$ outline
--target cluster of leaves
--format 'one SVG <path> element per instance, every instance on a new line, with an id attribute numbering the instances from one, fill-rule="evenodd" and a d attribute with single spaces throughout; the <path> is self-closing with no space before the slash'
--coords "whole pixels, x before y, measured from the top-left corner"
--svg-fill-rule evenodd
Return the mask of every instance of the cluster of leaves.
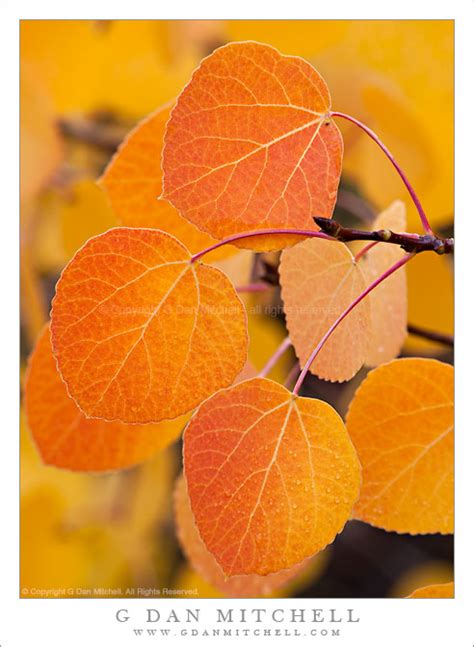
<path id="1" fill-rule="evenodd" d="M 353 398 L 345 424 L 329 403 L 301 396 L 246 366 L 248 343 L 247 312 L 226 273 L 200 260 L 209 249 L 209 259 L 222 257 L 224 240 L 253 251 L 281 250 L 280 278 L 289 338 L 302 365 L 344 311 L 378 278 L 405 255 L 399 248 L 381 243 L 369 250 L 319 238 L 313 215 L 332 217 L 342 165 L 343 139 L 332 117 L 328 87 L 315 69 L 300 58 L 284 56 L 271 47 L 251 42 L 226 45 L 204 60 L 176 102 L 155 112 L 127 137 L 100 181 L 122 226 L 88 240 L 67 265 L 57 285 L 49 326 L 44 330 L 31 357 L 26 382 L 26 407 L 30 428 L 44 461 L 71 470 L 102 471 L 125 468 L 148 458 L 179 435 L 184 425 L 183 474 L 176 487 L 176 517 L 181 543 L 195 568 L 230 592 L 249 595 L 270 590 L 300 572 L 306 560 L 332 542 L 351 517 L 390 531 L 416 533 L 453 532 L 453 367 L 428 358 L 396 359 L 406 335 L 407 309 L 406 280 L 403 268 L 378 286 L 345 317 L 308 368 L 324 380 L 349 381 L 364 364 L 374 367 Z M 404 204 L 396 202 L 380 215 L 375 228 L 405 231 Z"/>

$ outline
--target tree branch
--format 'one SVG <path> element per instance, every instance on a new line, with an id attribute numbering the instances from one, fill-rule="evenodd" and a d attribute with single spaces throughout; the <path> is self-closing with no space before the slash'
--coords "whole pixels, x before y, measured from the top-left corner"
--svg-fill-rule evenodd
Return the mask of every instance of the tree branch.
<path id="1" fill-rule="evenodd" d="M 361 240 L 391 243 L 399 246 L 405 251 L 409 253 L 419 253 L 425 251 L 434 251 L 438 254 L 450 254 L 454 253 L 454 238 L 443 239 L 431 234 L 422 235 L 403 233 L 397 233 L 387 229 L 372 231 L 361 230 L 344 227 L 336 221 L 331 219 L 320 217 L 314 217 L 314 221 L 318 224 L 322 231 L 333 238 L 343 242 L 348 242 L 357 240 Z"/>
<path id="2" fill-rule="evenodd" d="M 80 141 L 111 153 L 115 152 L 122 141 L 126 133 L 126 129 L 116 125 L 106 125 L 98 123 L 92 119 L 78 118 L 73 119 L 65 118 L 60 118 L 57 123 L 59 130 L 65 136 Z"/>

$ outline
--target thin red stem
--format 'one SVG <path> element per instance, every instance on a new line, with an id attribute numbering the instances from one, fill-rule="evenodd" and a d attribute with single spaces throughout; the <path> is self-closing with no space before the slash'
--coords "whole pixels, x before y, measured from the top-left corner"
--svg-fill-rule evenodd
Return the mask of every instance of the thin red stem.
<path id="1" fill-rule="evenodd" d="M 301 372 L 293 390 L 293 394 L 297 395 L 312 364 L 327 340 L 346 317 L 366 296 L 382 282 L 397 270 L 408 262 L 415 254 L 410 253 L 404 256 L 388 269 L 364 290 L 342 313 L 333 323 L 312 352 Z"/>
<path id="2" fill-rule="evenodd" d="M 205 249 L 198 252 L 191 257 L 190 262 L 193 263 L 206 254 L 224 245 L 233 243 L 245 239 L 258 236 L 273 235 L 299 235 L 307 237 L 312 237 L 323 238 L 329 240 L 333 240 L 332 237 L 320 231 L 311 230 L 287 229 L 270 229 L 247 232 L 236 234 L 217 242 L 213 245 Z"/>
<path id="3" fill-rule="evenodd" d="M 291 340 L 288 335 L 282 342 L 275 352 L 270 358 L 267 362 L 263 369 L 259 372 L 259 377 L 265 377 L 271 370 L 281 357 L 291 345 Z"/>
<path id="4" fill-rule="evenodd" d="M 236 291 L 239 293 L 250 293 L 263 292 L 267 290 L 271 287 L 268 283 L 252 283 L 250 284 L 236 287 Z"/>
<path id="5" fill-rule="evenodd" d="M 395 168 L 405 185 L 418 211 L 424 229 L 428 234 L 433 235 L 433 231 L 432 230 L 425 212 L 415 191 L 404 172 L 399 165 L 390 151 L 374 132 L 367 126 L 355 118 L 347 114 L 339 112 L 332 112 L 329 114 L 333 117 L 340 117 L 349 121 L 361 128 L 383 151 Z"/>
<path id="6" fill-rule="evenodd" d="M 370 249 L 379 244 L 381 241 L 374 241 L 365 246 L 355 255 L 354 259 L 357 263 L 363 255 L 364 256 Z"/>

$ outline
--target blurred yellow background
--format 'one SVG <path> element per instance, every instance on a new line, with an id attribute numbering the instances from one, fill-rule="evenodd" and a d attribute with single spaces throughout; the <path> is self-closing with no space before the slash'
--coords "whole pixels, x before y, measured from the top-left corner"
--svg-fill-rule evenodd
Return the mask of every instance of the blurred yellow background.
<path id="1" fill-rule="evenodd" d="M 328 83 L 335 110 L 350 113 L 374 129 L 393 152 L 413 184 L 437 233 L 450 235 L 453 223 L 453 21 L 29 21 L 21 22 L 21 224 L 22 354 L 24 362 L 47 318 L 57 276 L 76 250 L 90 237 L 118 224 L 97 181 L 120 140 L 138 120 L 178 95 L 202 58 L 224 43 L 237 40 L 256 40 L 276 46 L 283 54 L 300 55 L 314 64 Z M 143 466 L 120 473 L 98 476 L 71 473 L 42 465 L 22 416 L 21 586 L 30 592 L 43 588 L 133 590 L 142 587 L 189 589 L 206 598 L 221 595 L 183 563 L 176 541 L 172 513 L 172 487 L 180 469 L 179 446 L 170 447 Z M 397 198 L 407 200 L 410 231 L 421 231 L 418 218 L 396 173 L 374 143 L 348 123 L 339 123 L 346 143 L 339 209 L 356 217 L 376 213 Z M 452 334 L 453 322 L 452 261 L 425 253 L 409 264 L 409 323 Z M 260 370 L 285 335 L 284 326 L 275 317 L 260 315 L 250 319 L 250 361 Z M 450 560 L 429 556 L 427 567 L 407 565 L 385 586 L 385 594 L 400 594 L 431 582 L 433 571 L 450 580 Z M 248 283 L 252 259 L 244 251 L 220 263 L 237 283 Z M 440 357 L 444 348 L 410 335 L 404 353 Z M 322 560 L 309 573 L 280 594 L 289 596 L 310 588 L 326 571 Z M 342 408 L 361 378 L 336 395 Z M 283 382 L 291 366 L 290 362 L 270 375 Z M 245 304 L 250 308 L 256 299 L 248 297 Z"/>

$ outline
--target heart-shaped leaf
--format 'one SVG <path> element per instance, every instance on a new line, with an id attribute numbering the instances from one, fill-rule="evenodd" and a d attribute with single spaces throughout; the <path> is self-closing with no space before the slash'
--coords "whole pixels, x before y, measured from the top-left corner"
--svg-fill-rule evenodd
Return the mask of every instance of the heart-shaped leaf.
<path id="1" fill-rule="evenodd" d="M 362 465 L 363 482 L 360 499 L 355 508 L 355 517 L 386 530 L 407 533 L 453 533 L 453 484 L 454 480 L 453 431 L 453 366 L 432 359 L 404 358 L 394 360 L 371 371 L 357 391 L 347 416 L 347 428 L 354 443 Z"/>
<path id="2" fill-rule="evenodd" d="M 332 217 L 341 170 L 343 144 L 338 128 L 328 116 L 330 109 L 330 96 L 325 82 L 312 66 L 300 58 L 282 55 L 272 47 L 254 42 L 231 43 L 219 49 L 203 61 L 178 99 L 167 127 L 163 157 L 164 195 L 186 218 L 219 240 L 233 234 L 265 228 L 307 228 L 317 230 L 311 216 Z M 247 239 L 235 244 L 254 249 L 280 248 L 296 240 L 279 236 Z"/>
<path id="3" fill-rule="evenodd" d="M 297 355 L 302 365 L 332 324 L 366 287 L 365 276 L 346 245 L 339 242 L 310 238 L 283 252 L 279 269 L 287 327 Z M 341 381 L 350 379 L 361 367 L 367 357 L 370 327 L 370 302 L 365 298 L 346 318 L 328 339 L 310 369 L 312 373 L 326 380 Z"/>
<path id="4" fill-rule="evenodd" d="M 329 404 L 318 400 L 296 397 L 280 385 L 268 379 L 254 378 L 217 393 L 202 404 L 190 422 L 184 434 L 184 468 L 192 510 L 200 534 L 206 546 L 227 576 L 250 574 L 265 575 L 292 567 L 330 544 L 347 521 L 358 495 L 360 480 L 360 465 L 341 418 Z"/>
<path id="5" fill-rule="evenodd" d="M 52 341 L 60 372 L 67 385 L 69 393 L 87 416 L 136 423 L 155 422 L 176 417 L 188 411 L 217 390 L 232 383 L 245 364 L 247 349 L 246 315 L 242 304 L 229 280 L 220 270 L 201 263 L 190 263 L 190 252 L 173 237 L 159 230 L 116 228 L 88 241 L 66 267 L 58 283 L 52 309 Z"/>

